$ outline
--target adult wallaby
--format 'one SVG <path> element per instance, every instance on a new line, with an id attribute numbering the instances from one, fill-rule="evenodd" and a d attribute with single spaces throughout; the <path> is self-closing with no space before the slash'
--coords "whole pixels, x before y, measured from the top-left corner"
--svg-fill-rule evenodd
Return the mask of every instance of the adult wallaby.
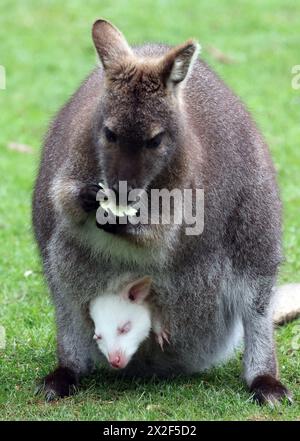
<path id="1" fill-rule="evenodd" d="M 99 352 L 93 337 L 93 324 L 88 313 L 89 302 L 107 289 L 112 282 L 130 272 L 137 278 L 148 274 L 152 279 L 158 305 L 168 323 L 170 343 L 163 353 L 153 338 L 148 339 L 129 364 L 127 373 L 168 375 L 199 372 L 226 359 L 231 354 L 244 331 L 244 376 L 250 390 L 258 401 L 273 403 L 291 395 L 279 381 L 273 336 L 272 299 L 277 270 L 281 260 L 281 208 L 272 164 L 266 144 L 242 103 L 204 62 L 197 59 L 198 44 L 192 40 L 174 48 L 156 44 L 149 44 L 132 49 L 122 34 L 109 21 L 97 20 L 93 27 L 93 40 L 101 62 L 62 109 L 52 124 L 46 138 L 33 201 L 33 221 L 36 238 L 40 248 L 45 272 L 56 310 L 58 342 L 58 367 L 43 380 L 47 398 L 69 395 L 80 377 L 89 373 Z M 114 189 L 121 180 L 127 181 L 129 188 L 154 189 L 172 189 L 203 188 L 205 196 L 204 230 L 202 235 L 185 235 L 185 225 L 138 225 L 116 226 L 113 233 L 96 227 L 95 221 L 97 185 L 101 180 Z"/>

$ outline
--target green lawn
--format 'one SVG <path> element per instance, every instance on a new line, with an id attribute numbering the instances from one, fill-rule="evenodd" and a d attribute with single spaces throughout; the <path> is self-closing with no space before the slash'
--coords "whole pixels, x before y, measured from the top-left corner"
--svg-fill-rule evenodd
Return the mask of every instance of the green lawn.
<path id="1" fill-rule="evenodd" d="M 90 34 L 91 25 L 97 17 L 105 17 L 117 25 L 132 43 L 154 40 L 177 44 L 192 36 L 199 40 L 203 48 L 202 55 L 244 100 L 261 127 L 269 143 L 278 172 L 284 207 L 284 241 L 286 260 L 280 275 L 281 282 L 299 281 L 300 257 L 299 211 L 300 205 L 299 177 L 300 173 L 300 92 L 291 88 L 291 67 L 300 63 L 299 46 L 299 24 L 300 4 L 295 0 L 239 0 L 229 1 L 167 0 L 113 0 L 66 1 L 2 0 L 0 19 L 0 64 L 6 67 L 7 89 L 0 91 L 1 128 L 0 133 L 0 244 L 0 325 L 5 326 L 7 337 L 6 349 L 0 350 L 0 418 L 7 420 L 32 419 L 36 420 L 137 419 L 204 419 L 229 420 L 300 419 L 300 352 L 292 348 L 292 337 L 300 333 L 300 321 L 292 323 L 276 332 L 282 379 L 294 393 L 295 404 L 272 410 L 252 403 L 240 379 L 241 357 L 237 357 L 226 366 L 192 378 L 182 378 L 175 381 L 117 381 L 113 375 L 101 372 L 84 382 L 77 396 L 49 404 L 34 395 L 35 381 L 55 366 L 55 336 L 54 313 L 41 272 L 41 267 L 31 231 L 30 210 L 32 187 L 37 167 L 42 137 L 53 114 L 73 92 L 96 62 Z M 24 153 L 7 148 L 11 142 L 28 144 L 33 152 Z M 220 58 L 215 49 L 226 56 Z"/>

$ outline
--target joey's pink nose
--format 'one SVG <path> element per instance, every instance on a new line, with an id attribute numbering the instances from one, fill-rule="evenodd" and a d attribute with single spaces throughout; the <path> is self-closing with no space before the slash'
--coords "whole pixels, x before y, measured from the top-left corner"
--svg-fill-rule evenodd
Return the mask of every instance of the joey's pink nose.
<path id="1" fill-rule="evenodd" d="M 112 367 L 117 368 L 123 368 L 125 367 L 127 363 L 125 357 L 120 353 L 114 353 L 109 355 L 109 361 Z"/>

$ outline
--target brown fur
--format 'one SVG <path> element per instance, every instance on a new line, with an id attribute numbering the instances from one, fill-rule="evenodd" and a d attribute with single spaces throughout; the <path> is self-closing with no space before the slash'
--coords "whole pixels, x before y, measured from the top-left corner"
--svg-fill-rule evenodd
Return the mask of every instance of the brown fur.
<path id="1" fill-rule="evenodd" d="M 198 45 L 191 40 L 174 48 L 163 45 L 148 44 L 132 49 L 118 30 L 106 21 L 98 20 L 93 27 L 93 40 L 102 64 L 94 70 L 59 113 L 51 126 L 45 142 L 41 164 L 34 195 L 33 218 L 36 237 L 42 253 L 45 272 L 56 308 L 58 335 L 58 362 L 61 367 L 67 367 L 79 376 L 90 372 L 94 359 L 93 330 L 83 311 L 90 300 L 104 292 L 110 281 L 128 272 L 134 279 L 150 274 L 157 297 L 157 307 L 166 317 L 170 329 L 171 343 L 163 354 L 151 338 L 127 368 L 134 373 L 166 375 L 199 372 L 219 363 L 231 354 L 243 327 L 245 336 L 244 375 L 249 388 L 255 378 L 262 375 L 276 376 L 276 359 L 274 347 L 271 303 L 277 270 L 281 260 L 281 226 L 280 205 L 274 171 L 267 146 L 243 104 L 204 62 L 196 59 Z M 129 188 L 156 189 L 205 189 L 204 232 L 199 236 L 186 236 L 185 225 L 160 225 L 116 226 L 112 234 L 96 229 L 93 201 L 96 186 L 102 178 L 110 188 L 115 188 L 120 180 L 127 180 Z M 160 133 L 160 145 L 150 149 L 153 136 Z M 46 390 L 52 387 L 48 376 Z"/>

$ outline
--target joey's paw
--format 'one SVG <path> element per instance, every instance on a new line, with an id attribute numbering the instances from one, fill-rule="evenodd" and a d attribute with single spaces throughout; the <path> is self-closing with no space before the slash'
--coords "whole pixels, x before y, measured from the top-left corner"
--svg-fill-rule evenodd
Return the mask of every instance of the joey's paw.
<path id="1" fill-rule="evenodd" d="M 76 375 L 72 369 L 61 367 L 59 367 L 45 377 L 42 382 L 37 388 L 36 393 L 42 393 L 45 397 L 46 401 L 50 401 L 69 396 L 73 394 L 76 390 L 76 387 L 78 383 Z"/>
<path id="2" fill-rule="evenodd" d="M 94 184 L 88 184 L 81 188 L 79 195 L 79 201 L 81 206 L 85 212 L 90 212 L 95 210 L 99 207 L 99 203 L 100 202 L 96 201 L 96 196 L 100 188 L 98 185 Z"/>
<path id="3" fill-rule="evenodd" d="M 169 345 L 170 343 L 169 337 L 170 337 L 168 330 L 163 330 L 160 332 L 155 334 L 155 337 L 157 342 L 160 346 L 162 351 L 164 350 L 164 344 L 165 340 Z"/>
<path id="4" fill-rule="evenodd" d="M 251 385 L 250 390 L 253 394 L 254 400 L 261 404 L 267 404 L 273 407 L 286 399 L 291 405 L 292 401 L 292 396 L 288 389 L 277 379 L 270 375 L 262 375 L 256 377 L 253 381 Z"/>

